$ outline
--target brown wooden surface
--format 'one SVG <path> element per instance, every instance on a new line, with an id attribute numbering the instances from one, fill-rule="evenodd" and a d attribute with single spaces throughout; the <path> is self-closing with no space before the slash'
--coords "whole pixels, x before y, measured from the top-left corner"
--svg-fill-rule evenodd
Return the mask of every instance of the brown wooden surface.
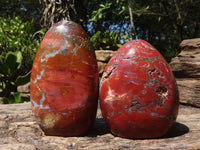
<path id="1" fill-rule="evenodd" d="M 98 113 L 94 128 L 93 128 L 89 134 L 83 137 L 62 137 L 46 136 L 40 129 L 35 121 L 30 107 L 30 103 L 25 104 L 0 105 L 0 150 L 8 149 L 25 150 L 35 150 L 42 149 L 46 150 L 81 149 L 144 149 L 200 149 L 200 109 L 188 106 L 180 106 L 179 113 L 177 120 L 172 129 L 165 137 L 157 139 L 146 139 L 142 140 L 134 139 L 125 139 L 113 136 L 109 131 L 106 125 L 101 116 L 100 110 L 98 110 Z"/>

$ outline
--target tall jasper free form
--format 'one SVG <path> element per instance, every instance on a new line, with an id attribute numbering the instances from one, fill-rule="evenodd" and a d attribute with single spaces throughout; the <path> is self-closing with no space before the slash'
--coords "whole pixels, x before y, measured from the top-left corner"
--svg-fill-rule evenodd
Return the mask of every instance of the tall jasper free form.
<path id="1" fill-rule="evenodd" d="M 72 136 L 78 136 L 86 134 L 93 124 L 95 119 L 97 107 L 98 93 L 98 78 L 99 80 L 96 58 L 93 48 L 86 34 L 78 24 L 70 21 L 62 21 L 57 23 L 47 31 L 37 53 L 33 64 L 31 78 L 31 102 L 35 117 L 39 125 L 44 132 L 49 135 Z"/>
<path id="2" fill-rule="evenodd" d="M 166 134 L 170 129 L 177 116 L 179 103 L 179 98 L 178 91 L 175 79 L 167 63 L 158 51 L 148 43 L 142 40 L 135 40 L 127 43 L 120 48 L 118 50 L 111 59 L 108 64 L 102 77 L 100 85 L 100 103 L 104 119 L 110 128 L 112 133 L 118 136 L 128 138 L 157 138 Z"/>

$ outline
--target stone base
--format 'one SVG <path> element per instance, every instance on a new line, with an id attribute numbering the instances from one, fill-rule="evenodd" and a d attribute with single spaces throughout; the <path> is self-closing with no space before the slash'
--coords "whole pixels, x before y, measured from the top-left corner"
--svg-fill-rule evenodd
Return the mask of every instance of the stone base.
<path id="1" fill-rule="evenodd" d="M 108 128 L 102 118 L 100 109 L 98 109 L 97 117 L 93 128 L 88 135 L 81 137 L 68 137 L 46 136 L 41 130 L 35 121 L 33 114 L 30 107 L 30 102 L 25 104 L 20 104 L 0 105 L 0 149 L 3 150 L 7 149 L 20 150 L 48 150 L 79 149 L 119 149 L 139 149 L 137 150 L 145 149 L 149 150 L 150 149 L 200 149 L 200 109 L 188 106 L 180 106 L 180 109 L 177 121 L 173 126 L 172 130 L 164 137 L 157 139 L 146 139 L 142 140 L 134 139 L 126 139 L 118 137 L 113 136 L 110 132 Z"/>

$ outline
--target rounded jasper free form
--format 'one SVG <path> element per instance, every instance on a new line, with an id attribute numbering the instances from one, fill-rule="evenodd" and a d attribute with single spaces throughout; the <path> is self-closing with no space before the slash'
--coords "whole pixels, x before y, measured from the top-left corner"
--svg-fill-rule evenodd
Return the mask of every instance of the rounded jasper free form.
<path id="1" fill-rule="evenodd" d="M 117 136 L 128 138 L 157 138 L 166 134 L 170 129 L 178 114 L 179 100 L 178 90 L 174 76 L 166 61 L 156 49 L 148 43 L 142 40 L 134 40 L 127 43 L 120 48 L 118 50 L 111 59 L 108 64 L 102 77 L 100 85 L 100 104 L 102 111 L 103 117 L 113 134 Z"/>
<path id="2" fill-rule="evenodd" d="M 98 96 L 98 87 L 99 77 L 95 53 L 91 44 L 86 34 L 78 24 L 70 21 L 62 21 L 57 23 L 47 31 L 37 53 L 33 64 L 31 78 L 31 99 L 32 109 L 39 125 L 44 132 L 49 135 L 72 136 L 78 136 L 86 134 L 93 124 L 96 116 Z"/>

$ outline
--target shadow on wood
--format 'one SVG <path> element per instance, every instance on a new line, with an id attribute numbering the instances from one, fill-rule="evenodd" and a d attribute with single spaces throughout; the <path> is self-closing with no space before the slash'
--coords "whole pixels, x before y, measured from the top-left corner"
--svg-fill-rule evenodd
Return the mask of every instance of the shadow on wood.
<path id="1" fill-rule="evenodd" d="M 96 118 L 95 123 L 93 129 L 89 132 L 88 136 L 93 137 L 95 137 L 99 135 L 103 135 L 109 133 L 110 133 L 109 127 L 107 126 L 103 118 Z"/>
<path id="2" fill-rule="evenodd" d="M 175 122 L 172 127 L 171 130 L 162 138 L 169 138 L 181 136 L 189 132 L 189 128 L 185 125 L 181 123 L 177 122 Z"/>
<path id="3" fill-rule="evenodd" d="M 108 126 L 106 124 L 104 120 L 102 119 L 104 118 L 96 118 L 94 126 L 94 128 L 89 132 L 88 136 L 91 137 L 95 137 L 99 135 L 102 135 L 106 134 L 111 133 Z M 157 139 L 161 139 L 170 138 L 181 136 L 189 132 L 189 128 L 185 125 L 181 123 L 177 122 L 175 122 L 172 127 L 171 130 L 163 137 Z"/>

